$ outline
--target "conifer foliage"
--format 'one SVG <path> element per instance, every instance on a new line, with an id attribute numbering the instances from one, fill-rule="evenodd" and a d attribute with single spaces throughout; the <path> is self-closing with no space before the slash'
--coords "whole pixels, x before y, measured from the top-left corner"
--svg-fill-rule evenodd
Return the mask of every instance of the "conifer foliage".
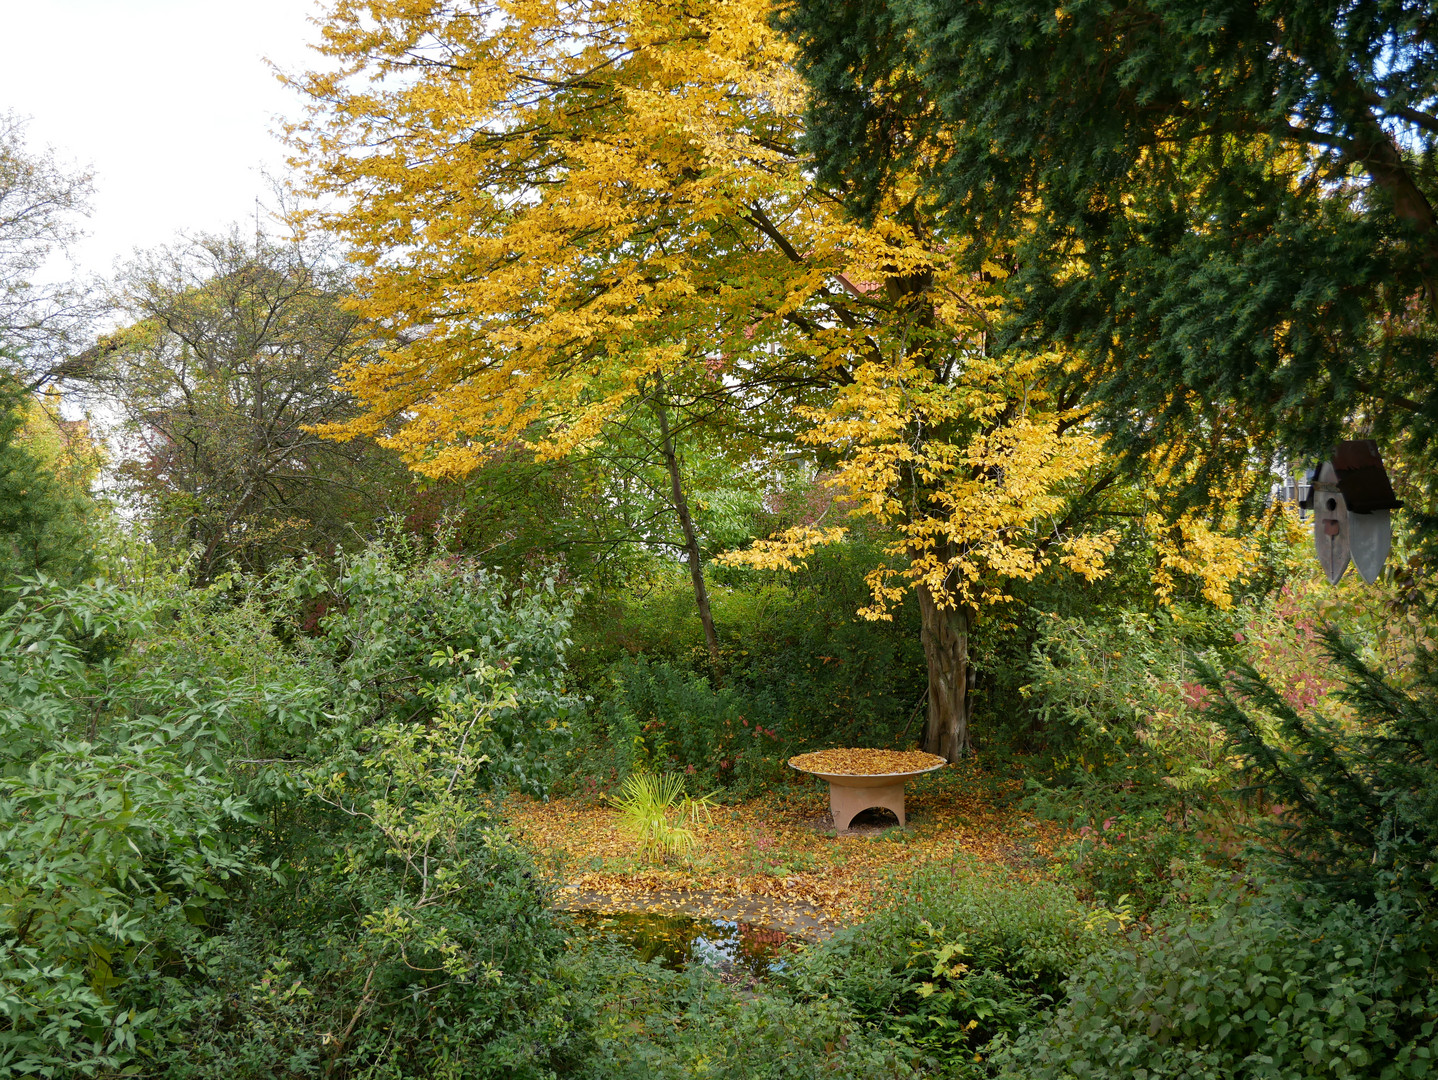
<path id="1" fill-rule="evenodd" d="M 787 14 L 813 94 L 807 119 L 821 177 L 867 216 L 878 216 L 891 193 L 903 190 L 976 244 L 969 250 L 975 267 L 994 247 L 1014 243 L 1016 271 L 1006 290 L 1019 312 L 1005 336 L 1031 345 L 1069 342 L 1087 358 L 1088 396 L 1117 440 L 1139 454 L 1183 434 L 1203 434 L 1186 452 L 1203 464 L 1192 490 L 1201 499 L 1255 449 L 1324 454 L 1349 418 L 1362 413 L 1378 439 L 1391 438 L 1430 462 L 1438 416 L 1431 365 L 1438 308 L 1438 224 L 1433 150 L 1438 143 L 1438 28 L 1430 4 L 1416 0 L 1219 0 L 1110 0 L 1072 5 L 1030 0 L 929 3 L 924 0 L 800 0 Z M 1414 479 L 1428 492 L 1430 466 Z"/>
<path id="2" fill-rule="evenodd" d="M 40 408 L 15 382 L 0 374 L 0 602 L 11 595 L 20 578 L 39 572 L 67 579 L 85 572 L 90 564 L 86 519 L 92 512 L 82 488 L 64 483 L 66 470 L 57 460 L 47 460 L 27 439 L 27 416 Z"/>
<path id="3" fill-rule="evenodd" d="M 1438 892 L 1438 671 L 1428 655 L 1407 687 L 1364 662 L 1351 643 L 1330 626 L 1324 633 L 1324 649 L 1343 673 L 1346 686 L 1333 692 L 1361 718 L 1352 729 L 1313 710 L 1299 711 L 1248 665 L 1239 665 L 1225 684 L 1210 667 L 1204 677 L 1214 696 L 1213 716 L 1228 729 L 1246 763 L 1248 788 L 1282 810 L 1264 829 L 1288 876 L 1320 886 L 1343 899 L 1371 902 L 1395 889 L 1413 896 L 1431 912 Z"/>

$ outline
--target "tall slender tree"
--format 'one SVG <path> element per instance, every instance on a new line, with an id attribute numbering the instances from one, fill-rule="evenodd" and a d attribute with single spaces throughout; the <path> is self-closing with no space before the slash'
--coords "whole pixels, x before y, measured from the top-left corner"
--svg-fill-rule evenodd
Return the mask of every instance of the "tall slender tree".
<path id="1" fill-rule="evenodd" d="M 83 342 L 99 306 L 95 288 L 74 273 L 57 275 L 54 263 L 80 235 L 80 222 L 89 212 L 89 199 L 94 191 L 90 172 L 63 164 L 50 149 L 34 149 L 27 141 L 24 120 L 10 112 L 0 113 L 0 348 L 0 368 L 32 391 L 77 370 L 70 359 Z"/>

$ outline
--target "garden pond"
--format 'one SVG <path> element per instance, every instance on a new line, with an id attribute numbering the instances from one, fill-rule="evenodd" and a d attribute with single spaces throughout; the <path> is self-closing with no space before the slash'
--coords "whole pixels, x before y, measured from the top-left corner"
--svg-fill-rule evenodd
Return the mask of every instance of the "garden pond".
<path id="1" fill-rule="evenodd" d="M 657 960 L 674 970 L 700 963 L 710 967 L 725 976 L 759 978 L 783 969 L 786 957 L 806 942 L 803 938 L 784 931 L 738 921 L 704 918 L 675 913 L 575 911 L 571 913 L 577 924 L 593 933 L 610 936 L 633 950 L 644 961 Z"/>

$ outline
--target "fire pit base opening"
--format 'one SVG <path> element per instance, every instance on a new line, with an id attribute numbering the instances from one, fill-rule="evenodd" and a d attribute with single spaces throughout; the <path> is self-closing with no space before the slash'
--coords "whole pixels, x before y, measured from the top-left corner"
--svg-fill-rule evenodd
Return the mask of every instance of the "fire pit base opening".
<path id="1" fill-rule="evenodd" d="M 830 780 L 830 808 L 835 830 L 847 830 L 855 817 L 864 810 L 872 808 L 883 808 L 894 812 L 901 827 L 906 824 L 904 783 L 901 779 L 897 784 L 878 787 L 850 787 Z"/>

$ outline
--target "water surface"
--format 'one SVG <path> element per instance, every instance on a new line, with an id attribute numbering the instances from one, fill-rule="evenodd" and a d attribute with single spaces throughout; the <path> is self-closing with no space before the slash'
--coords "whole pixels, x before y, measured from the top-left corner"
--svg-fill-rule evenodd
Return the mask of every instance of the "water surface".
<path id="1" fill-rule="evenodd" d="M 643 912 L 604 913 L 593 911 L 577 911 L 572 914 L 578 924 L 596 933 L 607 934 L 630 948 L 644 961 L 658 960 L 675 971 L 694 964 L 704 964 L 723 974 L 762 977 L 783 968 L 786 956 L 803 943 L 801 939 L 782 931 L 742 922 L 699 918 L 686 915 Z"/>

